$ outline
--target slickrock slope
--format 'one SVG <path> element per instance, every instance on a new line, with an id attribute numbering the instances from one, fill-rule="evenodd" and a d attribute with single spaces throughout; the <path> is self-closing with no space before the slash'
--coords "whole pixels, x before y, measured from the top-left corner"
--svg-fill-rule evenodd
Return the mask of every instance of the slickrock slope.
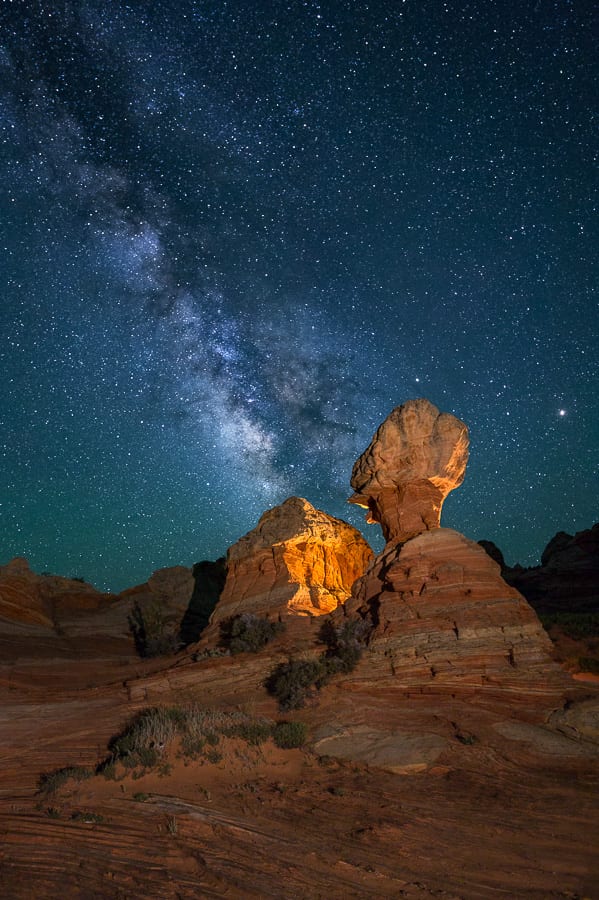
<path id="1" fill-rule="evenodd" d="M 410 400 L 394 409 L 377 430 L 370 445 L 354 464 L 350 483 L 355 491 L 349 501 L 370 509 L 367 521 L 380 523 L 387 542 L 404 541 L 426 530 L 439 527 L 442 504 L 448 493 L 462 483 L 468 457 L 468 430 L 465 424 L 451 414 L 442 413 L 427 399 Z"/>
<path id="2" fill-rule="evenodd" d="M 451 529 L 440 528 L 422 534 L 405 543 L 386 548 L 363 578 L 356 583 L 352 597 L 345 606 L 344 613 L 351 618 L 357 616 L 371 623 L 373 629 L 370 639 L 370 664 L 381 674 L 392 674 L 407 685 L 436 686 L 448 682 L 457 686 L 462 681 L 472 686 L 522 683 L 522 691 L 528 682 L 533 692 L 563 690 L 564 680 L 559 670 L 549 658 L 550 642 L 533 610 L 518 592 L 502 580 L 499 566 L 478 545 Z"/>
<path id="3" fill-rule="evenodd" d="M 371 548 L 355 528 L 316 509 L 306 499 L 291 497 L 280 505 L 264 513 L 257 526 L 229 549 L 227 559 L 227 574 L 225 586 L 211 619 L 208 634 L 214 633 L 219 623 L 231 617 L 245 613 L 276 618 L 295 616 L 307 617 L 322 616 L 346 601 L 350 594 L 354 581 L 363 574 L 373 556 Z"/>
<path id="4" fill-rule="evenodd" d="M 102 594 L 90 585 L 78 580 L 52 575 L 38 575 L 31 570 L 27 561 L 22 558 L 15 558 L 4 566 L 0 566 L 0 617 L 5 628 L 10 622 L 16 631 L 20 628 L 26 630 L 31 626 L 40 626 L 45 629 L 54 629 L 59 613 L 67 614 L 74 610 L 95 610 L 106 604 L 109 599 L 109 595 Z"/>

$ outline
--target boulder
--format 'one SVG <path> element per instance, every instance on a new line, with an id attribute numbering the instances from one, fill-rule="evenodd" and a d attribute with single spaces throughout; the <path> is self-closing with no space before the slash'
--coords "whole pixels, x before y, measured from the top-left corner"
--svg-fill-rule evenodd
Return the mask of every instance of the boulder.
<path id="1" fill-rule="evenodd" d="M 442 413 L 426 399 L 410 400 L 395 408 L 377 430 L 370 445 L 354 464 L 350 483 L 355 492 L 348 501 L 369 509 L 368 522 L 380 522 L 386 542 L 402 542 L 424 531 L 439 527 L 442 505 L 447 494 L 462 483 L 468 457 L 468 430 L 465 424 L 451 414 Z"/>

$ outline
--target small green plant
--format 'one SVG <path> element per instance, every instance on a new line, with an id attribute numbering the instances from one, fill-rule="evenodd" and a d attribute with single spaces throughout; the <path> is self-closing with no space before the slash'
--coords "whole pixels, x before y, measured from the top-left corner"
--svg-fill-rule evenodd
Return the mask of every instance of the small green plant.
<path id="1" fill-rule="evenodd" d="M 307 727 L 305 723 L 297 721 L 292 722 L 286 721 L 282 721 L 275 724 L 272 729 L 272 737 L 277 747 L 284 749 L 290 749 L 302 747 L 305 743 L 307 738 Z"/>
<path id="2" fill-rule="evenodd" d="M 71 816 L 72 820 L 90 824 L 99 824 L 104 822 L 104 816 L 92 812 L 78 811 L 74 811 Z"/>
<path id="3" fill-rule="evenodd" d="M 216 748 L 211 748 L 205 755 L 207 761 L 213 764 L 216 764 L 222 761 L 223 757 L 222 753 Z"/>
<path id="4" fill-rule="evenodd" d="M 46 814 L 51 818 L 56 819 L 60 818 L 61 814 L 59 809 L 55 807 L 48 807 L 46 811 Z"/>
<path id="5" fill-rule="evenodd" d="M 178 833 L 178 824 L 176 816 L 168 816 L 166 823 L 166 829 L 168 833 L 172 836 L 176 836 Z"/>
<path id="6" fill-rule="evenodd" d="M 228 732 L 228 736 L 233 737 L 237 737 L 254 746 L 259 746 L 270 738 L 272 730 L 272 725 L 269 721 L 257 719 L 241 722 L 233 726 Z"/>
<path id="7" fill-rule="evenodd" d="M 115 762 L 111 759 L 100 764 L 97 769 L 97 773 L 103 776 L 107 780 L 117 780 L 117 767 Z"/>
<path id="8" fill-rule="evenodd" d="M 264 648 L 271 640 L 283 631 L 285 626 L 280 622 L 275 622 L 249 614 L 243 614 L 230 618 L 221 624 L 221 642 L 233 655 L 245 652 L 257 652 Z"/>
<path id="9" fill-rule="evenodd" d="M 133 794 L 133 800 L 139 802 L 146 802 L 150 797 L 150 795 L 144 792 L 137 792 Z"/>

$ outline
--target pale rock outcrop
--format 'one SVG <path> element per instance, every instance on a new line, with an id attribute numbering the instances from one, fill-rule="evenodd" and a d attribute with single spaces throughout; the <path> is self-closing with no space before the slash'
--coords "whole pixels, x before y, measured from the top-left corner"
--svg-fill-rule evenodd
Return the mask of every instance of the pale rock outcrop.
<path id="1" fill-rule="evenodd" d="M 380 523 L 387 543 L 404 541 L 424 531 L 439 527 L 442 504 L 448 493 L 462 483 L 468 457 L 468 430 L 465 424 L 451 414 L 441 412 L 426 399 L 409 400 L 393 410 L 377 430 L 370 445 L 354 464 L 351 481 L 354 492 L 349 501 L 369 509 L 367 521 Z"/>
<path id="2" fill-rule="evenodd" d="M 372 550 L 358 531 L 350 525 L 316 509 L 306 499 L 291 497 L 280 505 L 264 513 L 257 526 L 229 549 L 227 559 L 227 576 L 224 589 L 210 620 L 210 628 L 233 616 L 246 613 L 272 618 L 287 616 L 319 616 L 330 612 L 349 598 L 354 581 L 364 573 L 373 555 Z"/>

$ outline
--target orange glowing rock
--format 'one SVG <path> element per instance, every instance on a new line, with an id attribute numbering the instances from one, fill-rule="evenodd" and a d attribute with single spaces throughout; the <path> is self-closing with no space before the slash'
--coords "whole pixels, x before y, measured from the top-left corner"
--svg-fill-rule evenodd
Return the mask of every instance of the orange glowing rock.
<path id="1" fill-rule="evenodd" d="M 373 556 L 372 550 L 357 530 L 350 525 L 316 509 L 306 499 L 291 497 L 280 505 L 264 513 L 257 526 L 229 549 L 227 559 L 227 577 L 225 587 L 212 616 L 209 628 L 230 617 L 246 613 L 275 617 L 283 615 L 302 616 L 319 616 L 330 612 L 349 597 L 354 581 L 363 574 Z"/>

